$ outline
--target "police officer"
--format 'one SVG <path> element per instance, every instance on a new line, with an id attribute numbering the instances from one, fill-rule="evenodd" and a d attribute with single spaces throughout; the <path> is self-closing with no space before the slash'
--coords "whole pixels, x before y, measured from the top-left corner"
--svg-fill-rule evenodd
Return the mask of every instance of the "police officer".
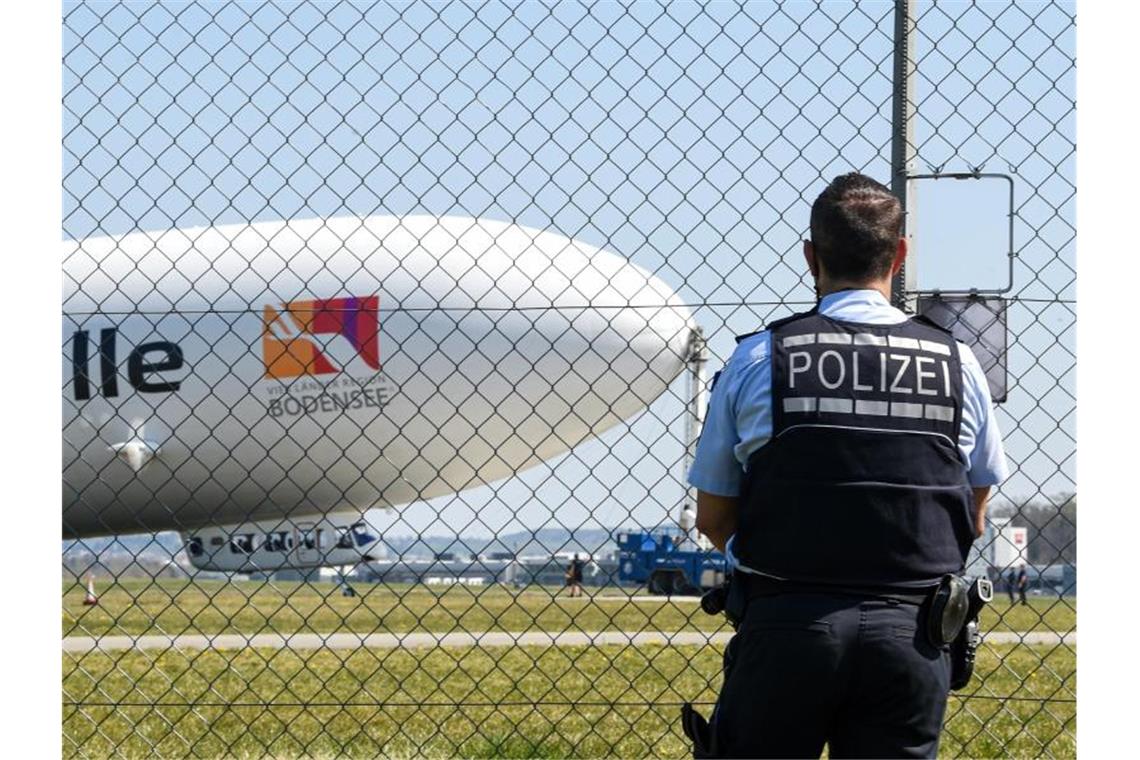
<path id="1" fill-rule="evenodd" d="M 949 689 L 950 665 L 947 649 L 930 644 L 922 629 L 931 590 L 944 575 L 962 572 L 971 542 L 982 533 L 989 490 L 1008 474 L 985 374 L 970 350 L 932 323 L 907 316 L 889 304 L 891 281 L 907 254 L 900 203 L 885 186 L 855 172 L 835 179 L 814 202 L 804 254 L 820 299 L 814 310 L 769 324 L 765 330 L 743 337 L 714 386 L 689 481 L 698 491 L 697 528 L 725 553 L 748 599 L 742 621 L 726 652 L 725 680 L 711 722 L 713 754 L 726 757 L 818 757 L 826 743 L 831 757 L 935 757 Z"/>

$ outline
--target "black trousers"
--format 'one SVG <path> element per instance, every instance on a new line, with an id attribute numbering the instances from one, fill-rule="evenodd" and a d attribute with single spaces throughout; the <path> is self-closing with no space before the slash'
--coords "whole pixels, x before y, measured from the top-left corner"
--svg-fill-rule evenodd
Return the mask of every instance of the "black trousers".
<path id="1" fill-rule="evenodd" d="M 831 758 L 935 758 L 949 690 L 950 663 L 948 650 L 930 647 L 918 625 L 919 606 L 865 597 L 812 594 L 783 594 L 752 599 L 738 632 L 729 643 L 725 656 L 725 681 L 711 722 L 717 753 L 721 757 L 790 758 L 819 758 L 826 742 Z"/>

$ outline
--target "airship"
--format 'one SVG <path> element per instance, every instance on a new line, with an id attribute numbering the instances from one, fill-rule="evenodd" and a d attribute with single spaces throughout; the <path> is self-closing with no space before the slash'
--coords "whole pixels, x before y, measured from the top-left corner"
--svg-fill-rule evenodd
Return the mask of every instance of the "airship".
<path id="1" fill-rule="evenodd" d="M 201 569 L 239 570 L 345 564 L 367 557 L 380 540 L 361 517 L 371 508 L 392 508 L 497 482 L 559 455 L 642 412 L 683 371 L 697 330 L 687 307 L 665 282 L 623 257 L 561 234 L 492 219 L 415 215 L 313 219 L 176 229 L 67 241 L 64 249 L 63 428 L 63 537 L 181 531 L 190 560 Z"/>

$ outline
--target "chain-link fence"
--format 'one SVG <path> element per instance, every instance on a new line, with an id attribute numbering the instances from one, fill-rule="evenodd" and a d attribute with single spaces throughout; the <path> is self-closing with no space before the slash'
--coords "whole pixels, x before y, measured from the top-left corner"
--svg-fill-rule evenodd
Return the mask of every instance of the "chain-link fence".
<path id="1" fill-rule="evenodd" d="M 678 592 L 715 581 L 696 537 L 678 525 L 690 497 L 683 478 L 699 415 L 705 368 L 719 369 L 740 335 L 814 302 L 799 250 L 811 201 L 830 178 L 855 168 L 890 183 L 906 199 L 915 255 L 904 280 L 908 304 L 981 306 L 984 358 L 1006 398 L 998 413 L 1013 474 L 999 490 L 973 568 L 1000 578 L 973 684 L 951 697 L 941 751 L 948 756 L 1075 756 L 1074 23 L 1072 3 L 430 4 L 64 3 L 64 752 L 80 756 L 683 756 L 688 750 L 677 719 L 680 703 L 714 701 L 728 628 Z M 638 561 L 661 551 L 692 564 L 686 575 L 639 575 Z"/>

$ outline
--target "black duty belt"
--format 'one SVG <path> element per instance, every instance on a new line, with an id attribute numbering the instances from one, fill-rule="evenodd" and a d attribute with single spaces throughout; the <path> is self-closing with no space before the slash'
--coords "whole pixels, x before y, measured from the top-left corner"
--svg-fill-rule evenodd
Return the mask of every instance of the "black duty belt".
<path id="1" fill-rule="evenodd" d="M 733 582 L 743 582 L 747 599 L 784 594 L 817 594 L 865 597 L 895 601 L 906 604 L 921 605 L 930 597 L 937 584 L 919 588 L 903 588 L 884 586 L 813 583 L 778 579 L 746 572 L 735 572 Z"/>

